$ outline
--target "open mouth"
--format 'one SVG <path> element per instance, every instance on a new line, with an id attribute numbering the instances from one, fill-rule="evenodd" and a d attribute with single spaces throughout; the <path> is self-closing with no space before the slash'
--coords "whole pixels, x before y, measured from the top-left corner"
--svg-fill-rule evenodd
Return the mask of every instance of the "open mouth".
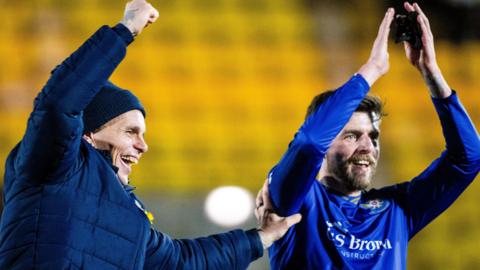
<path id="1" fill-rule="evenodd" d="M 353 165 L 362 167 L 366 168 L 370 166 L 370 162 L 366 160 L 357 160 L 352 162 Z"/>
<path id="2" fill-rule="evenodd" d="M 122 162 L 123 163 L 128 167 L 132 166 L 130 165 L 138 164 L 138 158 L 134 156 L 130 155 L 123 155 L 120 157 Z"/>
<path id="3" fill-rule="evenodd" d="M 371 171 L 374 167 L 375 163 L 373 160 L 367 159 L 355 159 L 351 161 L 350 160 L 351 167 L 352 165 L 352 170 L 359 172 L 367 173 L 367 172 Z"/>

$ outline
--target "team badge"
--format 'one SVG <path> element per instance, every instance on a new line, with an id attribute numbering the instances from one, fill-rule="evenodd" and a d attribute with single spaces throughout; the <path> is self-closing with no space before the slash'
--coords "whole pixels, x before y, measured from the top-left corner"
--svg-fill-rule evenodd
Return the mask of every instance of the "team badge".
<path id="1" fill-rule="evenodd" d="M 378 199 L 372 199 L 374 200 L 370 200 L 365 203 L 360 204 L 360 207 L 364 209 L 370 210 L 370 212 L 371 214 L 380 212 L 384 210 L 388 207 L 389 203 L 390 202 Z"/>

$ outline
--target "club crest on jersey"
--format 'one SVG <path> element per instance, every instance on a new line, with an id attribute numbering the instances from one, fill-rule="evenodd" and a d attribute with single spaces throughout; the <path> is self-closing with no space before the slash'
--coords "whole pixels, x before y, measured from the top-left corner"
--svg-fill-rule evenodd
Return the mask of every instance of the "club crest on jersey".
<path id="1" fill-rule="evenodd" d="M 389 203 L 390 202 L 378 199 L 372 199 L 374 200 L 370 200 L 365 203 L 360 204 L 360 207 L 364 209 L 370 210 L 370 213 L 376 213 L 380 212 L 384 210 L 388 207 Z"/>

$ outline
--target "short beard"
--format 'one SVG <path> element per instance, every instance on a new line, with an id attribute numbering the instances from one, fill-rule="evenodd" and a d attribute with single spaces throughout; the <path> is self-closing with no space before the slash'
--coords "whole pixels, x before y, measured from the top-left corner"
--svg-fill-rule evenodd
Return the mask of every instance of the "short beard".
<path id="1" fill-rule="evenodd" d="M 348 160 L 338 160 L 341 158 L 337 157 L 336 166 L 330 167 L 332 175 L 340 181 L 339 185 L 342 185 L 345 190 L 351 192 L 364 190 L 368 188 L 376 171 L 376 163 L 372 162 L 369 167 L 370 167 L 370 171 L 365 174 L 355 174 L 351 169 L 353 165 L 352 158 Z"/>

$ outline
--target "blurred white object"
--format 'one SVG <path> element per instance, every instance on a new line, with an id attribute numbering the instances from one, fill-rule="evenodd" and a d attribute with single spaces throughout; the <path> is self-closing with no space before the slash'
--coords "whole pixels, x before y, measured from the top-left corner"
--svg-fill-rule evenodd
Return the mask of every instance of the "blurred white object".
<path id="1" fill-rule="evenodd" d="M 251 193 L 247 190 L 243 188 L 235 186 L 223 186 L 215 189 L 208 194 L 205 203 L 205 211 L 208 218 L 214 223 L 223 227 L 230 227 L 237 226 L 245 222 L 249 218 L 253 211 L 254 205 L 254 199 Z"/>

